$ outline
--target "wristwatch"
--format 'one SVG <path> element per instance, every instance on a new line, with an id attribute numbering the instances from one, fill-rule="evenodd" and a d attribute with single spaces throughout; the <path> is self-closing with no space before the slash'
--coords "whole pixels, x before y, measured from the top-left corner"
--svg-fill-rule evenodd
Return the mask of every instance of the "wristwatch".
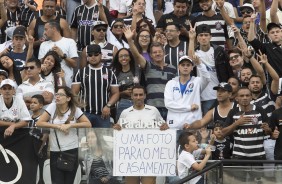
<path id="1" fill-rule="evenodd" d="M 108 103 L 105 105 L 109 108 L 111 108 L 112 105 L 109 103 Z"/>
<path id="2" fill-rule="evenodd" d="M 62 59 L 66 59 L 67 58 L 67 54 L 62 54 L 64 55 L 60 58 Z"/>

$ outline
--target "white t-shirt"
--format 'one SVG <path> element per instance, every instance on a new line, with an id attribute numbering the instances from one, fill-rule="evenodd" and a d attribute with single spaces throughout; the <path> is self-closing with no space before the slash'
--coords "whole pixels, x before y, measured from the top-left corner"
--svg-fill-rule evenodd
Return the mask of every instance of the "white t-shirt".
<path id="1" fill-rule="evenodd" d="M 164 123 L 164 121 L 159 112 L 154 106 L 146 105 L 145 106 L 142 110 L 137 110 L 133 108 L 133 106 L 130 107 L 122 111 L 120 118 L 118 122 L 121 126 L 123 128 L 135 128 L 159 128 L 160 125 Z"/>
<path id="2" fill-rule="evenodd" d="M 201 101 L 205 101 L 209 100 L 216 99 L 216 90 L 213 90 L 213 87 L 218 85 L 219 83 L 217 76 L 215 65 L 214 54 L 214 49 L 213 47 L 209 47 L 211 48 L 206 52 L 199 50 L 198 50 L 194 53 L 199 57 L 201 62 L 205 65 L 210 75 L 210 81 L 205 89 L 202 91 L 201 96 Z M 198 71 L 197 73 L 199 73 Z"/>
<path id="3" fill-rule="evenodd" d="M 68 134 L 66 134 L 58 130 L 56 130 L 56 131 L 58 138 L 59 143 L 61 148 L 61 151 L 64 151 L 76 148 L 78 148 L 78 139 L 77 130 L 74 128 L 70 128 Z M 68 118 L 71 112 L 70 108 L 66 113 L 65 113 L 63 117 L 58 118 L 58 116 L 55 118 L 53 122 L 52 122 L 56 109 L 56 103 L 52 103 L 47 107 L 46 111 L 50 116 L 50 118 L 49 123 L 58 124 L 64 124 L 65 122 Z M 50 143 L 50 151 L 59 151 L 59 148 L 57 143 L 56 138 L 54 131 L 54 129 L 50 129 L 50 133 L 49 137 Z M 83 114 L 83 113 L 80 108 L 76 108 L 76 111 L 74 115 L 74 120 L 70 121 L 70 123 L 76 123 L 76 120 L 80 118 Z"/>
<path id="4" fill-rule="evenodd" d="M 193 172 L 195 170 L 190 167 L 196 162 L 196 161 L 193 155 L 190 153 L 184 150 L 183 150 L 179 156 L 177 163 L 177 166 L 178 174 L 180 178 L 181 179 L 187 176 Z M 188 182 L 184 183 L 187 184 L 195 184 L 200 180 L 201 176 L 198 176 Z"/>
<path id="5" fill-rule="evenodd" d="M 68 58 L 77 58 L 78 56 L 76 43 L 73 39 L 62 37 L 62 39 L 56 42 L 51 41 L 51 40 L 43 42 L 40 46 L 39 54 L 38 59 L 42 59 L 46 54 L 49 51 L 56 45 L 57 46 L 61 49 L 63 53 L 67 55 Z M 67 64 L 64 59 L 61 63 L 61 68 L 63 69 L 65 73 L 65 77 L 66 85 L 69 87 L 71 87 L 73 76 L 73 68 L 68 65 Z"/>
<path id="6" fill-rule="evenodd" d="M 21 96 L 13 96 L 13 103 L 11 107 L 9 108 L 6 107 L 4 100 L 2 95 L 0 95 L 0 120 L 3 120 L 12 122 L 23 121 L 27 121 L 31 120 L 31 117 L 27 108 L 24 101 Z"/>
<path id="7" fill-rule="evenodd" d="M 22 95 L 24 97 L 31 97 L 36 94 L 41 94 L 45 91 L 47 91 L 53 94 L 54 94 L 54 85 L 50 82 L 49 82 L 44 79 L 40 77 L 40 80 L 34 85 L 33 85 L 28 81 L 30 80 L 25 81 L 21 84 L 18 87 L 16 92 L 18 93 L 16 94 Z"/>

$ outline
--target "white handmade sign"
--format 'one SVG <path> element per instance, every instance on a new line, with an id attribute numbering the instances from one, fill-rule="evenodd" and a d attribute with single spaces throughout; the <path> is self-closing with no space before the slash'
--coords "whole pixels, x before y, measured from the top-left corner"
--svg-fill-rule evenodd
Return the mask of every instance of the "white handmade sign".
<path id="1" fill-rule="evenodd" d="M 123 129 L 120 131 L 114 130 L 114 145 L 113 172 L 114 176 L 176 176 L 176 130 L 169 130 L 161 131 L 158 129 Z"/>

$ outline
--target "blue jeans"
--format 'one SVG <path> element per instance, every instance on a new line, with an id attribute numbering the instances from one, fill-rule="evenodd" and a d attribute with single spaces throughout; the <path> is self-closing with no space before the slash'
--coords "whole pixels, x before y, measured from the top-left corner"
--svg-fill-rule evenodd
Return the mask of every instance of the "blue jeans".
<path id="1" fill-rule="evenodd" d="M 86 112 L 84 112 L 84 113 L 88 119 L 89 119 L 91 123 L 93 128 L 111 128 L 110 118 L 104 119 L 101 118 L 101 115 L 93 114 Z"/>
<path id="2" fill-rule="evenodd" d="M 209 111 L 216 101 L 216 99 L 211 99 L 213 100 L 201 101 L 201 105 L 203 116 Z"/>
<path id="3" fill-rule="evenodd" d="M 116 120 L 118 120 L 123 110 L 124 110 L 132 106 L 133 105 L 132 100 L 128 99 L 120 99 L 119 103 L 118 101 L 116 116 Z"/>

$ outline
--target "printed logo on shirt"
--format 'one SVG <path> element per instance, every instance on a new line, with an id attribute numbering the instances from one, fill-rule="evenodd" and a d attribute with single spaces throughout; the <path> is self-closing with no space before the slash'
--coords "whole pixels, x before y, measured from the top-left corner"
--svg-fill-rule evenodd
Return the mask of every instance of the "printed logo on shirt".
<path id="1" fill-rule="evenodd" d="M 173 120 L 169 120 L 169 124 L 173 124 Z"/>
<path id="2" fill-rule="evenodd" d="M 94 22 L 94 20 L 80 20 L 78 21 L 80 26 L 93 26 Z"/>
<path id="3" fill-rule="evenodd" d="M 169 23 L 174 21 L 171 19 L 166 19 L 166 23 Z"/>
<path id="4" fill-rule="evenodd" d="M 184 51 L 180 50 L 178 56 L 179 54 L 179 58 L 183 56 L 184 55 Z"/>
<path id="5" fill-rule="evenodd" d="M 103 79 L 107 80 L 108 79 L 108 75 L 106 74 L 101 75 L 103 76 Z"/>
<path id="6" fill-rule="evenodd" d="M 256 134 L 260 131 L 256 128 L 247 128 L 245 129 L 240 129 L 236 131 L 239 135 L 247 135 L 252 134 Z"/>
<path id="7" fill-rule="evenodd" d="M 93 16 L 93 18 L 98 18 L 98 13 L 94 13 Z"/>
<path id="8" fill-rule="evenodd" d="M 181 90 L 177 87 L 173 87 L 173 92 L 175 91 L 179 91 Z"/>
<path id="9" fill-rule="evenodd" d="M 215 25 L 216 30 L 221 30 L 222 29 L 222 25 L 221 22 L 216 22 Z"/>
<path id="10" fill-rule="evenodd" d="M 14 117 L 15 116 L 18 114 L 18 109 L 14 108 L 16 109 L 12 109 L 12 113 Z"/>

